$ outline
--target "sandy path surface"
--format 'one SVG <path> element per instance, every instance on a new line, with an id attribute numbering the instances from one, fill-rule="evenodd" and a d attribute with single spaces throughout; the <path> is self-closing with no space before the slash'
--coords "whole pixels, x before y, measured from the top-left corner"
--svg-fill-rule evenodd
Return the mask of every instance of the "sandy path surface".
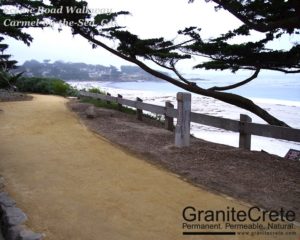
<path id="1" fill-rule="evenodd" d="M 0 172 L 6 180 L 8 191 L 29 218 L 27 225 L 35 231 L 46 233 L 46 239 L 96 240 L 101 239 L 108 240 L 137 239 L 141 240 L 193 239 L 299 239 L 299 228 L 296 229 L 297 236 L 290 237 L 266 237 L 216 236 L 182 236 L 182 210 L 187 206 L 194 206 L 199 209 L 209 210 L 218 209 L 224 209 L 228 206 L 247 211 L 247 207 L 221 196 L 213 194 L 195 187 L 183 181 L 177 177 L 129 154 L 86 129 L 75 116 L 65 105 L 66 100 L 59 97 L 34 95 L 34 101 L 0 103 L 0 136 Z"/>

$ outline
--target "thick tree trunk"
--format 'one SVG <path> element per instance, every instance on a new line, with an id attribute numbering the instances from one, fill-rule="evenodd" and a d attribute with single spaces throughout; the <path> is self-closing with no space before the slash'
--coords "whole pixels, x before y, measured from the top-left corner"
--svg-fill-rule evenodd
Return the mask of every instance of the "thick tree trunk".
<path id="1" fill-rule="evenodd" d="M 209 90 L 204 89 L 195 85 L 183 83 L 176 80 L 157 71 L 150 68 L 146 65 L 140 62 L 139 63 L 135 63 L 147 72 L 157 77 L 165 80 L 181 88 L 194 93 L 205 96 L 214 98 L 249 111 L 253 113 L 261 118 L 271 125 L 290 127 L 286 123 L 280 120 L 273 116 L 250 100 L 241 96 L 235 94 L 229 93 L 220 92 Z"/>
<path id="2" fill-rule="evenodd" d="M 210 92 L 207 90 L 203 90 L 208 92 L 205 96 L 213 97 L 214 98 L 238 107 L 242 108 L 251 112 L 258 116 L 264 120 L 271 125 L 289 127 L 286 123 L 280 120 L 273 116 L 250 100 L 241 96 L 235 94 L 219 92 Z M 201 94 L 199 91 L 199 94 L 203 95 L 205 94 Z"/>
<path id="3" fill-rule="evenodd" d="M 271 125 L 289 127 L 287 124 L 273 116 L 250 100 L 241 96 L 235 94 L 229 93 L 219 92 L 211 90 L 204 89 L 200 87 L 195 85 L 182 82 L 162 73 L 151 68 L 142 62 L 135 58 L 127 56 L 109 47 L 105 44 L 98 40 L 92 37 L 87 33 L 76 27 L 76 31 L 82 36 L 93 43 L 103 48 L 117 56 L 125 60 L 133 63 L 137 65 L 147 72 L 156 77 L 162 79 L 183 89 L 197 94 L 205 96 L 214 98 L 229 104 L 242 108 L 251 112 L 258 116 L 264 120 Z"/>

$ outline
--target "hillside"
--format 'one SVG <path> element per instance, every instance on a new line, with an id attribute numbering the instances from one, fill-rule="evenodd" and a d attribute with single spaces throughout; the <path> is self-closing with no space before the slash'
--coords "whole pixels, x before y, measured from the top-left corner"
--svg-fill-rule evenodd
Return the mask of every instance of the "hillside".
<path id="1" fill-rule="evenodd" d="M 112 66 L 95 65 L 83 63 L 74 63 L 70 62 L 56 61 L 52 63 L 48 60 L 44 60 L 42 63 L 36 60 L 27 61 L 16 70 L 19 72 L 24 70 L 24 76 L 33 77 L 50 77 L 62 79 L 66 81 L 70 80 L 85 81 L 136 81 L 140 80 L 151 81 L 157 81 L 158 79 L 147 73 L 139 67 L 133 66 L 121 66 L 120 70 L 116 67 L 111 65 Z"/>

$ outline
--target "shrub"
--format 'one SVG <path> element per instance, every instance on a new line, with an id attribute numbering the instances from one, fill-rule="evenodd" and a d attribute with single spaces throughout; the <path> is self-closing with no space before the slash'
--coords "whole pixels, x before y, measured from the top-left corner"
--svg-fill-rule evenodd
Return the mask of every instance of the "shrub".
<path id="1" fill-rule="evenodd" d="M 34 82 L 34 85 L 32 85 L 32 90 L 33 92 L 47 94 L 52 93 L 51 90 L 51 85 L 50 81 L 40 80 L 42 81 L 38 81 Z"/>
<path id="2" fill-rule="evenodd" d="M 108 103 L 107 102 L 107 101 L 97 99 L 93 99 L 88 97 L 83 97 L 82 99 L 81 97 L 81 102 L 85 103 L 89 103 L 95 105 L 93 106 L 109 109 L 113 109 L 117 110 L 119 109 L 118 104 L 114 102 Z M 128 113 L 131 114 L 136 114 L 136 110 L 123 106 L 122 108 L 122 112 Z"/>
<path id="3" fill-rule="evenodd" d="M 62 80 L 58 79 L 48 78 L 44 78 L 34 77 L 30 78 L 26 77 L 27 78 L 22 78 L 17 81 L 16 84 L 19 90 L 23 92 L 39 93 L 46 94 L 53 94 L 57 95 L 64 96 L 70 95 L 75 96 L 77 95 L 77 90 L 72 87 L 68 84 Z"/>
<path id="4" fill-rule="evenodd" d="M 70 85 L 60 80 L 54 80 L 51 82 L 53 94 L 64 96 L 66 96 L 69 88 L 70 88 Z"/>
<path id="5" fill-rule="evenodd" d="M 9 81 L 8 77 L 9 77 L 7 72 L 0 70 L 0 89 L 3 88 L 8 88 L 9 86 Z"/>
<path id="6" fill-rule="evenodd" d="M 87 91 L 91 93 L 105 94 L 107 93 L 103 91 L 98 88 L 92 88 Z"/>
<path id="7" fill-rule="evenodd" d="M 13 88 L 16 83 L 16 81 L 20 78 L 23 73 L 13 74 L 9 72 L 2 69 L 0 69 L 0 89 L 3 88 Z"/>

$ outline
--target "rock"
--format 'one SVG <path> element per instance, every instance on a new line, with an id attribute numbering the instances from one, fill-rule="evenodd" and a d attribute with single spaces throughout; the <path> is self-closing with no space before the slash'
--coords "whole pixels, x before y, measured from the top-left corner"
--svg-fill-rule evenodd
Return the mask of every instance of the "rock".
<path id="1" fill-rule="evenodd" d="M 92 119 L 96 117 L 95 107 L 93 106 L 89 106 L 86 111 L 86 115 L 88 119 L 89 118 Z"/>
<path id="2" fill-rule="evenodd" d="M 5 207 L 2 209 L 3 213 L 3 223 L 7 226 L 13 226 L 21 224 L 27 220 L 27 216 L 26 215 L 21 209 L 14 207 Z"/>
<path id="3" fill-rule="evenodd" d="M 78 100 L 78 97 L 76 97 L 68 96 L 67 99 L 72 100 Z"/>
<path id="4" fill-rule="evenodd" d="M 8 196 L 8 194 L 4 192 L 1 192 L 0 195 L 0 204 L 1 206 L 6 208 L 7 207 L 14 207 L 16 204 L 16 202 Z"/>
<path id="5" fill-rule="evenodd" d="M 7 234 L 5 234 L 5 239 L 8 240 L 39 240 L 43 239 L 43 235 L 32 231 L 25 228 L 26 227 L 22 225 L 19 225 L 9 228 Z"/>
<path id="6" fill-rule="evenodd" d="M 22 232 L 21 230 L 19 237 L 18 236 L 17 240 L 42 240 L 43 236 L 42 234 L 32 232 L 31 230 L 23 230 Z"/>
<path id="7" fill-rule="evenodd" d="M 10 240 L 17 240 L 19 238 L 20 234 L 25 228 L 23 225 L 19 225 L 11 227 L 10 227 L 5 235 L 5 239 Z"/>
<path id="8" fill-rule="evenodd" d="M 26 214 L 19 208 L 15 207 L 16 203 L 13 199 L 10 198 L 6 192 L 0 192 L 0 203 L 1 209 L 0 216 L 1 214 L 0 225 L 1 228 L 0 233 L 0 239 L 2 239 L 1 231 L 6 240 L 42 240 L 44 236 L 43 234 L 33 232 L 33 231 L 26 229 L 26 227 L 20 224 L 26 222 L 27 218 Z M 0 175 L 0 185 L 3 179 Z"/>

